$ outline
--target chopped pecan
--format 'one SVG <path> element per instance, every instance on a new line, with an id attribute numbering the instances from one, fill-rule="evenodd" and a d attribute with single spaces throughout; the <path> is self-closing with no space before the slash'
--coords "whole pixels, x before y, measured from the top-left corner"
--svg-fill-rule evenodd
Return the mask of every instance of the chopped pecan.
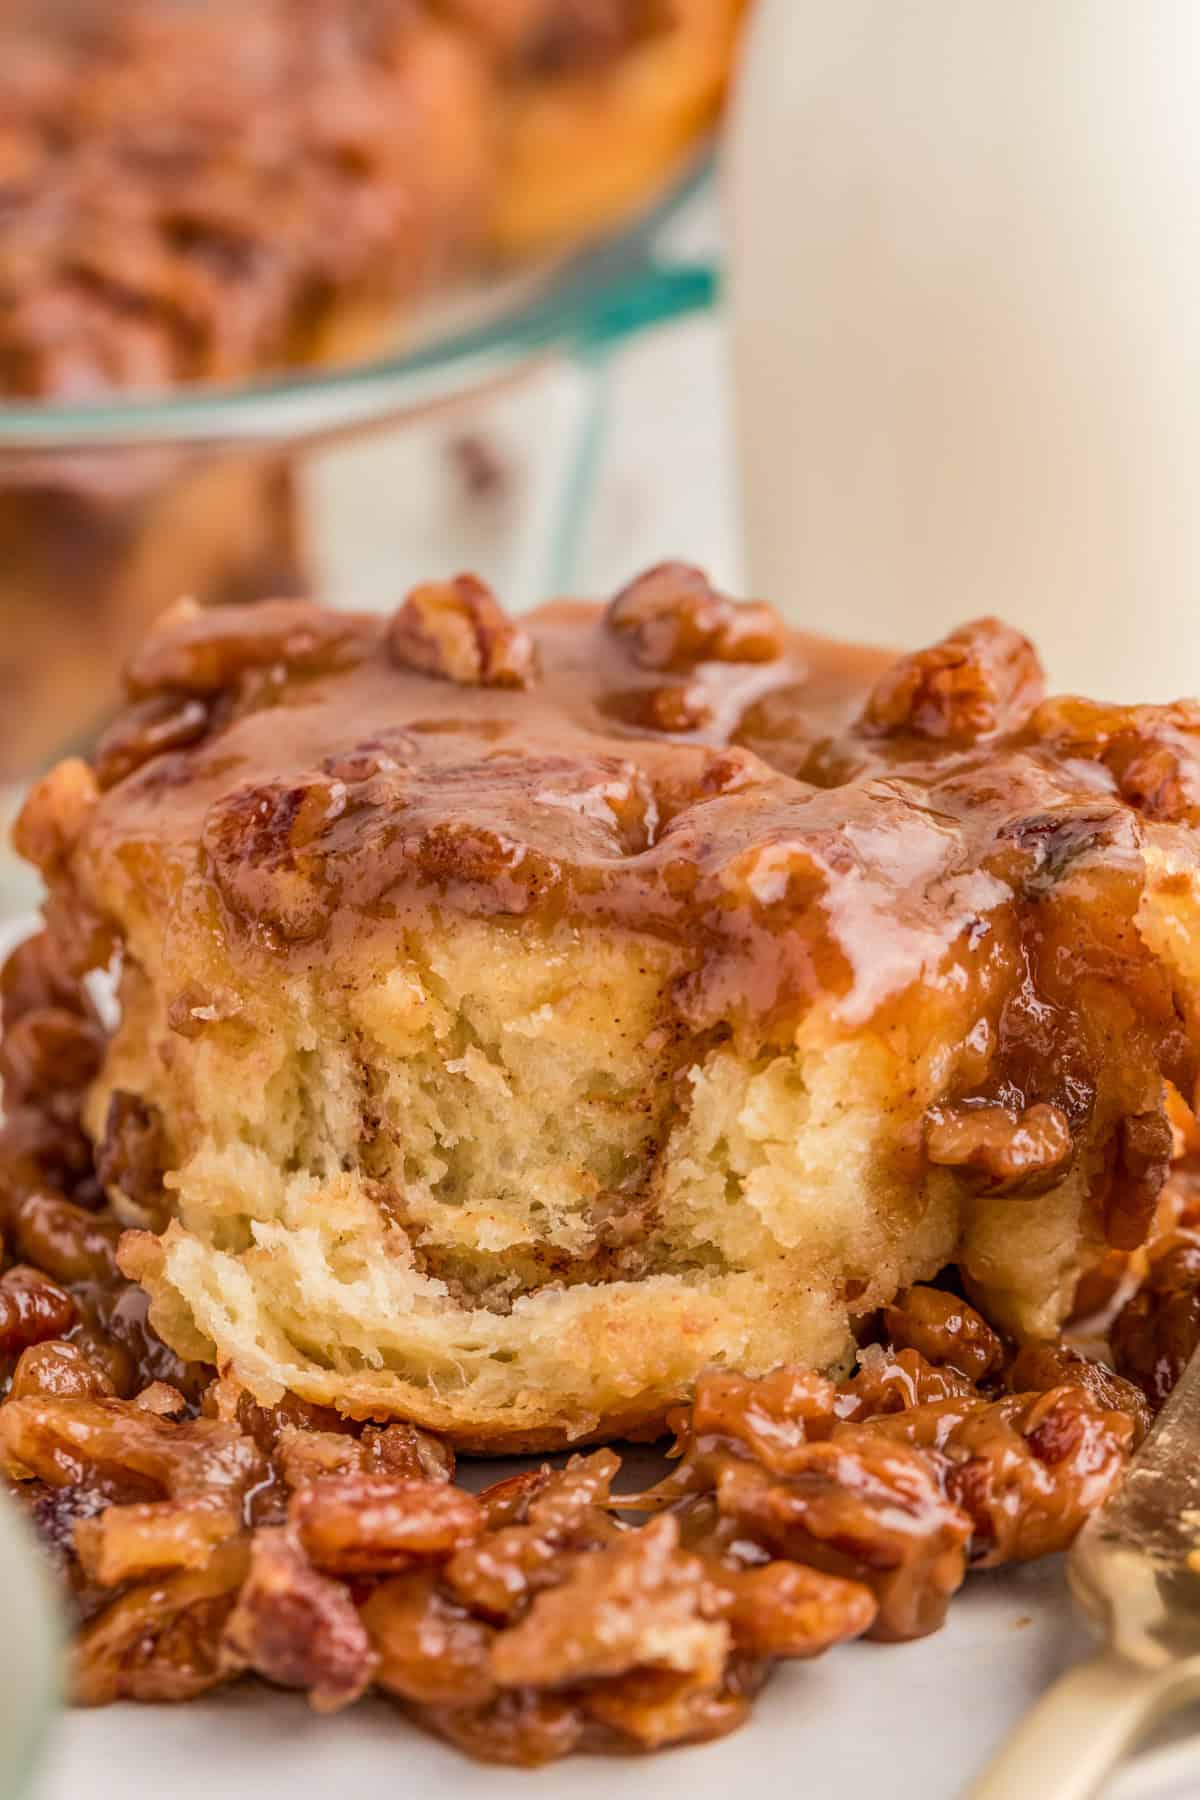
<path id="1" fill-rule="evenodd" d="M 0 1457 L 18 1472 L 33 1474 L 53 1486 L 75 1485 L 84 1479 L 129 1478 L 171 1500 L 203 1498 L 237 1507 L 246 1491 L 265 1476 L 265 1463 L 255 1444 L 234 1428 L 217 1421 L 202 1419 L 176 1423 L 119 1400 L 38 1397 L 11 1400 L 0 1408 Z"/>
<path id="2" fill-rule="evenodd" d="M 704 661 L 762 663 L 782 655 L 785 639 L 783 623 L 771 607 L 759 602 L 737 603 L 714 588 L 701 570 L 686 564 L 667 561 L 643 573 L 616 595 L 605 614 L 608 628 L 626 642 L 635 661 L 644 668 L 659 670 L 684 670 Z"/>
<path id="3" fill-rule="evenodd" d="M 1161 822 L 1194 825 L 1200 822 L 1200 707 L 1186 700 L 1163 706 L 1113 706 L 1070 696 L 1053 698 L 1040 704 L 1030 722 L 1031 731 L 1043 741 L 1053 744 L 1060 754 L 1100 761 L 1110 773 L 1123 800 L 1147 818 Z"/>
<path id="4" fill-rule="evenodd" d="M 273 926 L 289 941 L 306 941 L 321 932 L 334 897 L 322 875 L 322 834 L 342 816 L 348 800 L 344 783 L 314 771 L 297 780 L 250 783 L 235 789 L 213 804 L 204 820 L 202 839 L 215 878 L 227 901 L 241 917 Z"/>
<path id="5" fill-rule="evenodd" d="M 932 647 L 901 658 L 878 679 L 864 710 L 859 728 L 871 735 L 909 735 L 930 740 L 968 744 L 1023 723 L 1043 696 L 1044 677 L 1036 651 L 1025 635 L 989 617 L 963 626 Z"/>
<path id="6" fill-rule="evenodd" d="M 181 1391 L 168 1383 L 156 1380 L 135 1394 L 131 1400 L 132 1406 L 160 1417 L 175 1418 L 183 1414 L 187 1408 L 187 1400 Z"/>
<path id="7" fill-rule="evenodd" d="M 925 1153 L 932 1165 L 955 1168 L 969 1178 L 978 1190 L 987 1194 L 1035 1195 L 1062 1178 L 1074 1149 L 1069 1119 L 1057 1105 L 1041 1103 L 1022 1109 L 996 1104 L 975 1104 L 933 1109 L 926 1120 Z"/>
<path id="8" fill-rule="evenodd" d="M 405 1421 L 398 1421 L 383 1427 L 366 1426 L 361 1435 L 364 1471 L 409 1479 L 449 1482 L 455 1473 L 455 1456 L 452 1447 L 441 1440 Z"/>
<path id="9" fill-rule="evenodd" d="M 967 1391 L 917 1403 L 909 1407 L 873 1417 L 869 1422 L 871 1431 L 879 1437 L 940 1454 L 962 1421 L 990 1402 L 971 1385 Z M 936 1465 L 944 1472 L 944 1464 L 940 1462 Z"/>
<path id="10" fill-rule="evenodd" d="M 14 1211 L 12 1225 L 15 1245 L 26 1259 L 62 1283 L 113 1281 L 117 1275 L 115 1248 L 120 1229 L 113 1220 L 101 1218 L 52 1191 L 37 1191 L 23 1198 Z"/>
<path id="11" fill-rule="evenodd" d="M 1068 1548 L 1088 1514 L 1103 1503 L 1124 1472 L 1135 1431 L 1133 1420 L 1124 1412 L 1105 1411 L 1083 1387 L 1067 1386 L 1038 1395 L 1010 1395 L 966 1416 L 944 1446 L 953 1465 L 946 1479 L 947 1493 L 972 1520 L 971 1560 L 978 1567 L 1025 1560 Z"/>
<path id="12" fill-rule="evenodd" d="M 100 790 L 108 790 L 158 756 L 170 751 L 189 747 L 202 739 L 210 727 L 210 706 L 198 696 L 164 691 L 127 707 L 102 735 L 93 754 L 93 765 Z"/>
<path id="13" fill-rule="evenodd" d="M 378 1660 L 378 1684 L 407 1700 L 431 1706 L 479 1707 L 497 1692 L 490 1664 L 494 1631 L 439 1588 L 435 1574 L 427 1569 L 417 1569 L 381 1582 L 367 1598 L 361 1614 Z"/>
<path id="14" fill-rule="evenodd" d="M 103 1037 L 97 1025 L 75 1011 L 55 1006 L 28 1010 L 6 1027 L 0 1045 L 0 1077 L 10 1104 L 19 1104 L 31 1099 L 52 1103 L 63 1091 L 71 1097 L 71 1114 L 74 1110 L 74 1096 L 92 1080 L 98 1070 L 104 1047 Z"/>
<path id="15" fill-rule="evenodd" d="M 289 1489 L 298 1489 L 320 1477 L 351 1475 L 364 1472 L 364 1459 L 361 1442 L 347 1432 L 318 1430 L 299 1425 L 284 1425 L 279 1429 L 274 1448 L 275 1460 L 283 1481 Z"/>
<path id="16" fill-rule="evenodd" d="M 529 688 L 537 676 L 536 650 L 531 636 L 508 617 L 490 587 L 472 575 L 460 575 L 446 582 L 423 584 L 413 589 L 391 618 L 387 634 L 388 651 L 395 665 L 467 686 Z"/>
<path id="17" fill-rule="evenodd" d="M 79 758 L 71 758 L 60 762 L 30 789 L 13 828 L 12 841 L 17 853 L 35 866 L 49 879 L 59 873 L 68 861 L 89 819 L 99 797 L 99 789 L 90 767 Z"/>
<path id="18" fill-rule="evenodd" d="M 678 1523 L 669 1513 L 635 1530 L 624 1531 L 609 1547 L 579 1556 L 559 1584 L 536 1595 L 524 1619 L 499 1635 L 492 1649 L 491 1668 L 501 1687 L 564 1687 L 625 1673 L 632 1668 L 662 1668 L 693 1674 L 707 1687 L 718 1686 L 730 1641 L 729 1626 L 705 1616 L 706 1580 L 702 1561 L 679 1548 Z"/>
<path id="19" fill-rule="evenodd" d="M 859 1366 L 854 1375 L 838 1389 L 837 1412 L 841 1419 L 858 1422 L 909 1410 L 933 1402 L 976 1397 L 973 1383 L 955 1368 L 932 1362 L 915 1347 L 889 1351 L 878 1345 L 869 1345 L 861 1352 Z"/>
<path id="20" fill-rule="evenodd" d="M 177 1569 L 204 1570 L 216 1546 L 235 1535 L 241 1520 L 226 1506 L 203 1497 L 110 1506 L 97 1516 L 79 1521 L 75 1531 L 75 1548 L 86 1575 L 102 1587 L 113 1587 L 152 1574 Z"/>
<path id="21" fill-rule="evenodd" d="M 317 1567 L 339 1573 L 379 1574 L 400 1571 L 420 1561 L 445 1559 L 477 1536 L 483 1519 L 476 1497 L 443 1481 L 415 1480 L 382 1475 L 353 1474 L 323 1478 L 295 1491 L 289 1506 L 289 1518 L 303 1547 Z"/>
<path id="22" fill-rule="evenodd" d="M 786 1474 L 796 1461 L 803 1461 L 805 1448 L 812 1439 L 828 1437 L 837 1416 L 837 1391 L 833 1383 L 812 1371 L 784 1366 L 759 1379 L 724 1370 L 708 1370 L 699 1377 L 692 1406 L 669 1414 L 669 1422 L 677 1435 L 673 1453 L 681 1459 L 679 1466 L 653 1492 L 665 1496 L 692 1493 L 712 1485 L 713 1470 L 728 1451 L 752 1458 L 774 1473 Z"/>
<path id="23" fill-rule="evenodd" d="M 202 1570 L 186 1571 L 130 1588 L 81 1630 L 71 1655 L 70 1688 L 73 1699 L 80 1705 L 101 1705 L 124 1699 L 158 1702 L 190 1699 L 224 1682 L 233 1672 L 223 1651 L 223 1632 L 248 1566 L 245 1542 L 234 1540 L 217 1548 Z"/>
<path id="24" fill-rule="evenodd" d="M 129 1399 L 135 1390 L 140 1373 L 135 1356 L 127 1345 L 116 1340 L 93 1326 L 83 1325 L 75 1328 L 71 1335 L 71 1346 L 79 1352 L 98 1379 L 100 1385 L 92 1397 Z M 54 1391 L 48 1388 L 40 1391 Z"/>
<path id="25" fill-rule="evenodd" d="M 672 1744 L 706 1741 L 728 1734 L 747 1721 L 753 1689 L 765 1675 L 765 1669 L 750 1663 L 737 1674 L 744 1679 L 752 1669 L 757 1679 L 714 1688 L 691 1674 L 656 1668 L 637 1668 L 620 1677 L 595 1684 L 579 1695 L 579 1704 L 589 1719 L 630 1740 L 641 1749 L 652 1750 Z"/>
<path id="26" fill-rule="evenodd" d="M 91 1016 L 91 1005 L 77 978 L 63 965 L 60 948 L 51 932 L 43 930 L 24 939 L 11 950 L 0 968 L 0 1017 L 6 1030 L 26 1013 L 53 1007 Z"/>
<path id="27" fill-rule="evenodd" d="M 562 1577 L 562 1551 L 597 1548 L 611 1541 L 619 1529 L 602 1510 L 620 1461 L 611 1451 L 602 1451 L 573 1459 L 565 1471 L 502 1484 L 502 1494 L 481 1496 L 481 1503 L 494 1528 L 455 1553 L 446 1566 L 443 1580 L 456 1598 L 488 1619 L 503 1623 L 521 1615 L 531 1595 Z"/>
<path id="28" fill-rule="evenodd" d="M 1103 1364 L 1092 1360 L 1062 1342 L 1041 1342 L 1025 1345 L 1007 1370 L 1007 1385 L 1012 1393 L 1039 1393 L 1062 1387 L 1079 1387 L 1091 1396 L 1103 1412 L 1125 1412 L 1133 1422 L 1135 1448 L 1145 1435 L 1152 1421 L 1151 1409 L 1141 1389 Z"/>
<path id="29" fill-rule="evenodd" d="M 1183 1234 L 1166 1240 L 1152 1256 L 1146 1282 L 1120 1312 L 1112 1327 L 1111 1342 L 1117 1370 L 1140 1387 L 1155 1411 L 1162 1406 L 1200 1343 L 1200 1242 Z"/>
<path id="30" fill-rule="evenodd" d="M 758 1464 L 731 1457 L 724 1460 L 716 1478 L 718 1509 L 772 1553 L 865 1583 L 875 1594 L 880 1609 L 870 1635 L 887 1640 L 924 1635 L 941 1625 L 949 1599 L 962 1583 L 971 1520 L 943 1494 L 940 1463 L 932 1454 L 886 1437 L 876 1426 L 839 1425 L 832 1440 L 812 1443 L 792 1455 L 787 1476 L 774 1477 Z"/>
<path id="31" fill-rule="evenodd" d="M 272 1454 L 290 1428 L 298 1427 L 320 1435 L 338 1433 L 349 1435 L 352 1428 L 336 1411 L 307 1402 L 292 1394 L 285 1394 L 278 1403 L 269 1406 L 258 1403 L 250 1393 L 229 1376 L 214 1379 L 205 1390 L 201 1409 L 204 1415 L 234 1427 L 251 1438 L 265 1455 Z"/>
<path id="32" fill-rule="evenodd" d="M 875 1596 L 864 1583 L 825 1573 L 800 1563 L 778 1560 L 753 1568 L 710 1570 L 710 1580 L 720 1597 L 720 1616 L 728 1620 L 734 1649 L 755 1658 L 810 1658 L 839 1643 L 864 1634 L 873 1626 L 878 1610 Z"/>
<path id="33" fill-rule="evenodd" d="M 25 1349 L 21 1354 L 13 1373 L 9 1397 L 15 1399 L 38 1396 L 92 1398 L 113 1397 L 114 1389 L 109 1373 L 89 1359 L 78 1343 L 52 1339 Z"/>
<path id="34" fill-rule="evenodd" d="M 323 672 L 357 662 L 369 652 L 376 629 L 373 622 L 355 614 L 334 612 L 300 601 L 276 600 L 206 609 L 184 601 L 162 617 L 156 630 L 125 668 L 127 692 L 136 699 L 168 691 L 174 696 L 216 695 L 252 672 L 277 667 L 287 674 Z"/>
<path id="35" fill-rule="evenodd" d="M 1194 826 L 1200 823 L 1200 757 L 1197 746 L 1136 741 L 1131 744 L 1114 745 L 1104 759 L 1115 778 L 1121 797 L 1147 818 L 1164 823 L 1181 823 Z"/>
<path id="36" fill-rule="evenodd" d="M 103 1137 L 97 1149 L 97 1176 L 107 1191 L 118 1190 L 146 1225 L 160 1227 L 166 1223 L 162 1181 L 168 1160 L 162 1116 L 158 1109 L 137 1095 L 121 1089 L 114 1089 L 110 1096 Z"/>
<path id="37" fill-rule="evenodd" d="M 1152 1110 L 1122 1117 L 1117 1128 L 1114 1164 L 1104 1202 L 1105 1235 L 1115 1248 L 1129 1250 L 1142 1243 L 1153 1218 L 1171 1161 L 1172 1135 L 1169 1120 L 1163 1110 Z"/>
<path id="38" fill-rule="evenodd" d="M 286 1527 L 259 1529 L 251 1543 L 249 1571 L 225 1626 L 222 1647 L 228 1666 L 250 1669 L 276 1684 L 306 1691 L 315 1709 L 328 1712 L 354 1702 L 367 1689 L 377 1664 L 368 1633 L 344 1585 L 315 1571 Z"/>
<path id="39" fill-rule="evenodd" d="M 12 1106 L 0 1127 L 0 1201 L 20 1196 L 34 1188 L 47 1187 L 75 1193 L 92 1177 L 92 1150 L 76 1119 L 52 1118 L 35 1106 Z"/>
<path id="40" fill-rule="evenodd" d="M 0 1355 L 14 1356 L 32 1346 L 63 1337 L 75 1322 L 77 1315 L 76 1303 L 68 1292 L 36 1268 L 17 1264 L 0 1277 Z"/>
<path id="41" fill-rule="evenodd" d="M 497 1694 L 494 1699 L 478 1707 L 428 1707 L 417 1714 L 421 1721 L 466 1753 L 484 1762 L 531 1768 L 565 1757 L 578 1746 L 585 1724 L 579 1706 L 569 1697 L 526 1690 L 514 1690 Z"/>
<path id="42" fill-rule="evenodd" d="M 453 1451 L 406 1421 L 380 1428 L 367 1426 L 357 1439 L 344 1432 L 321 1431 L 308 1426 L 284 1425 L 277 1434 L 276 1455 L 281 1475 L 288 1486 L 294 1489 L 320 1477 L 331 1475 L 376 1474 L 413 1480 L 450 1481 L 454 1468 Z"/>
<path id="43" fill-rule="evenodd" d="M 601 709 L 609 716 L 639 730 L 678 734 L 700 730 L 712 723 L 713 705 L 700 682 L 674 682 L 648 687 L 640 687 L 606 696 Z"/>
<path id="44" fill-rule="evenodd" d="M 918 1351 L 929 1363 L 950 1367 L 975 1383 L 983 1380 L 1000 1368 L 1004 1356 L 1002 1341 L 975 1309 L 952 1294 L 920 1284 L 909 1289 L 883 1310 L 883 1326 L 893 1346 Z"/>

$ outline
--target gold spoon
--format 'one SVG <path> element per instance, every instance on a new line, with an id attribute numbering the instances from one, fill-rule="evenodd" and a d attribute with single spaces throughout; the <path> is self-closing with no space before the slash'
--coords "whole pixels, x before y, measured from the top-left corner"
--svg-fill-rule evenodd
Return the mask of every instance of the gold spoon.
<path id="1" fill-rule="evenodd" d="M 1068 1579 L 1077 1604 L 1107 1645 L 1062 1676 L 1037 1703 L 970 1792 L 968 1800 L 1086 1800 L 1097 1794 L 1125 1755 L 1165 1715 L 1200 1698 L 1200 1352 L 1192 1360 L 1117 1491 L 1083 1528 L 1068 1558 Z"/>

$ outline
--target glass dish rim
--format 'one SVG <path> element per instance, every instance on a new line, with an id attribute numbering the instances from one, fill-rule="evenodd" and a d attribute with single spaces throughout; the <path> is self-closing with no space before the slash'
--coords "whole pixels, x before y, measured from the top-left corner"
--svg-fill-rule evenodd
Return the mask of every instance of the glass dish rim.
<path id="1" fill-rule="evenodd" d="M 711 140 L 692 151 L 668 185 L 620 228 L 533 272 L 531 294 L 482 323 L 436 332 L 406 350 L 327 367 L 308 367 L 237 384 L 193 384 L 161 392 L 110 396 L 80 403 L 0 403 L 0 455 L 170 444 L 314 442 L 368 425 L 418 416 L 509 381 L 556 354 L 594 355 L 653 325 L 714 304 L 718 274 L 709 260 L 671 260 L 662 254 L 661 237 L 693 197 L 711 184 L 715 162 Z"/>

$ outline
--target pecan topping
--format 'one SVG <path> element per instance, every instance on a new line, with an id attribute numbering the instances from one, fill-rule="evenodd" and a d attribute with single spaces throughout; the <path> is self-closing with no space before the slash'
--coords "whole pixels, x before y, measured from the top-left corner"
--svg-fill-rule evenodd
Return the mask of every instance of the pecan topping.
<path id="1" fill-rule="evenodd" d="M 121 1089 L 114 1089 L 110 1097 L 103 1137 L 97 1149 L 97 1176 L 107 1191 L 117 1190 L 144 1224 L 165 1224 L 162 1181 L 167 1165 L 167 1151 L 161 1113 L 138 1096 Z"/>
<path id="2" fill-rule="evenodd" d="M 1030 730 L 1061 753 L 1097 761 L 1108 770 L 1122 799 L 1150 820 L 1195 826 L 1200 820 L 1200 706 L 1186 700 L 1165 706 L 1108 706 L 1073 696 L 1048 700 L 1038 707 L 1030 722 Z"/>
<path id="3" fill-rule="evenodd" d="M 955 1463 L 947 1479 L 947 1492 L 972 1519 L 972 1562 L 984 1566 L 1031 1558 L 1068 1548 L 1088 1514 L 1102 1504 L 1122 1476 L 1136 1429 L 1127 1413 L 1104 1411 L 1082 1387 L 1070 1386 L 1036 1396 L 1014 1395 L 968 1415 L 951 1435 L 945 1450 Z"/>
<path id="4" fill-rule="evenodd" d="M 973 1382 L 981 1382 L 998 1369 L 1003 1360 L 1003 1346 L 998 1336 L 973 1307 L 940 1289 L 916 1285 L 883 1310 L 883 1325 L 893 1345 L 917 1351 L 932 1364 L 949 1366 Z"/>
<path id="5" fill-rule="evenodd" d="M 159 755 L 198 743 L 208 731 L 211 711 L 205 701 L 193 695 L 163 691 L 130 706 L 101 736 L 94 753 L 94 765 L 97 782 L 102 790 L 109 789 Z"/>
<path id="6" fill-rule="evenodd" d="M 701 684 L 679 682 L 616 693 L 606 698 L 603 709 L 608 715 L 638 730 L 677 734 L 701 730 L 712 722 L 713 708 Z"/>
<path id="7" fill-rule="evenodd" d="M 399 1697 L 431 1706 L 476 1707 L 489 1701 L 497 1688 L 489 1666 L 494 1630 L 443 1591 L 430 1571 L 417 1569 L 383 1582 L 367 1599 L 362 1616 L 378 1661 L 378 1682 Z"/>
<path id="8" fill-rule="evenodd" d="M 699 1559 L 678 1549 L 678 1522 L 667 1515 L 621 1537 L 609 1547 L 578 1560 L 561 1584 L 538 1595 L 524 1619 L 499 1637 L 492 1652 L 491 1667 L 502 1687 L 565 1685 L 622 1674 L 634 1668 L 664 1668 L 696 1675 L 704 1686 L 717 1686 L 728 1650 L 728 1626 L 705 1618 L 704 1568 Z"/>
<path id="9" fill-rule="evenodd" d="M 1042 697 L 1044 677 L 1035 649 L 1024 635 L 994 619 L 984 618 L 951 633 L 937 645 L 898 660 L 877 682 L 864 709 L 860 726 L 869 734 L 894 735 L 906 734 L 930 740 L 967 744 L 1021 724 Z"/>
<path id="10" fill-rule="evenodd" d="M 282 1686 L 306 1690 L 317 1710 L 328 1711 L 350 1704 L 366 1690 L 376 1666 L 367 1629 L 344 1586 L 314 1570 L 286 1528 L 267 1528 L 256 1533 L 251 1549 L 249 1570 L 224 1629 L 222 1647 L 231 1666 L 248 1668 Z"/>
<path id="11" fill-rule="evenodd" d="M 870 1635 L 884 1639 L 922 1636 L 940 1626 L 949 1600 L 963 1580 L 970 1522 L 942 1489 L 939 1470 L 923 1451 L 885 1438 L 868 1426 L 845 1424 L 830 1441 L 812 1443 L 791 1460 L 788 1476 L 776 1479 L 754 1464 L 732 1457 L 720 1469 L 716 1492 L 719 1511 L 773 1553 L 864 1583 L 873 1591 L 880 1607 Z"/>
<path id="12" fill-rule="evenodd" d="M 1124 1412 L 1133 1422 L 1135 1448 L 1148 1431 L 1152 1418 L 1149 1404 L 1141 1389 L 1103 1364 L 1092 1360 L 1064 1343 L 1043 1342 L 1028 1344 L 1020 1350 L 1007 1371 L 1006 1383 L 1013 1393 L 1046 1392 L 1054 1388 L 1078 1387 L 1085 1391 L 1103 1412 Z"/>
<path id="13" fill-rule="evenodd" d="M 664 563 L 645 572 L 618 593 L 609 606 L 606 617 L 609 629 L 625 641 L 634 660 L 645 669 L 684 670 L 702 662 L 757 663 L 772 661 L 784 652 L 783 624 L 770 606 L 756 602 L 737 603 L 714 588 L 700 569 L 681 563 Z"/>
<path id="14" fill-rule="evenodd" d="M 991 1194 L 1033 1195 L 1061 1178 L 1075 1147 L 1067 1115 L 1056 1105 L 1041 1103 L 1021 1109 L 997 1104 L 973 1104 L 935 1109 L 926 1123 L 925 1150 L 931 1164 L 961 1170 L 979 1191 Z"/>
<path id="15" fill-rule="evenodd" d="M 14 1355 L 31 1346 L 62 1337 L 76 1321 L 77 1309 L 73 1297 L 41 1271 L 30 1267 L 17 1265 L 8 1269 L 0 1279 L 0 1355 Z"/>
<path id="16" fill-rule="evenodd" d="M 1170 1237 L 1153 1251 L 1146 1281 L 1118 1315 L 1110 1335 L 1117 1369 L 1142 1389 L 1154 1410 L 1162 1406 L 1200 1342 L 1200 1242 L 1189 1232 Z"/>
<path id="17" fill-rule="evenodd" d="M 81 1345 L 58 1339 L 49 1339 L 22 1351 L 14 1368 L 9 1397 L 13 1399 L 42 1396 L 85 1398 L 113 1397 L 113 1382 L 106 1371 L 90 1360 Z"/>
<path id="18" fill-rule="evenodd" d="M 384 1573 L 403 1570 L 419 1559 L 446 1558 L 478 1534 L 479 1505 L 472 1495 L 442 1482 L 369 1475 L 330 1476 L 296 1491 L 288 1515 L 308 1555 L 318 1567 L 340 1573 Z"/>
<path id="19" fill-rule="evenodd" d="M 839 1417 L 853 1421 L 877 1418 L 932 1403 L 974 1398 L 974 1383 L 952 1366 L 932 1362 L 915 1347 L 889 1351 L 878 1345 L 867 1345 L 860 1353 L 859 1369 L 840 1389 L 836 1406 Z M 899 1335 L 907 1331 L 915 1335 L 914 1324 L 906 1319 Z"/>
<path id="20" fill-rule="evenodd" d="M 461 575 L 447 582 L 424 584 L 413 589 L 394 614 L 388 626 L 387 643 L 390 656 L 396 665 L 466 686 L 529 688 L 537 677 L 537 660 L 532 638 L 510 620 L 489 587 L 473 575 Z"/>
<path id="21" fill-rule="evenodd" d="M 448 1446 L 408 1423 L 398 1422 L 384 1428 L 366 1427 L 358 1438 L 341 1432 L 323 1431 L 314 1422 L 284 1424 L 274 1438 L 274 1450 L 283 1479 L 290 1488 L 297 1488 L 323 1475 L 380 1474 L 412 1481 L 450 1481 L 454 1471 L 454 1455 Z"/>
<path id="22" fill-rule="evenodd" d="M 223 1649 L 223 1632 L 245 1574 L 247 1553 L 244 1543 L 234 1540 L 216 1549 L 202 1570 L 184 1570 L 164 1580 L 136 1585 L 116 1598 L 80 1632 L 73 1650 L 70 1673 L 71 1696 L 81 1705 L 108 1704 L 118 1700 L 173 1701 L 193 1698 L 221 1684 L 233 1673 Z"/>
<path id="23" fill-rule="evenodd" d="M 721 1614 L 728 1622 L 735 1647 L 749 1656 L 803 1658 L 819 1655 L 836 1644 L 869 1632 L 879 1611 L 870 1587 L 796 1562 L 774 1561 L 755 1567 L 709 1572 L 720 1597 Z"/>
<path id="24" fill-rule="evenodd" d="M 506 1482 L 495 1500 L 485 1492 L 481 1502 L 494 1517 L 499 1528 L 456 1551 L 446 1567 L 445 1581 L 452 1594 L 487 1619 L 502 1623 L 519 1616 L 534 1593 L 556 1579 L 563 1551 L 593 1549 L 611 1541 L 614 1528 L 602 1509 L 620 1461 L 609 1451 L 600 1451 L 586 1458 L 574 1458 L 562 1475 L 525 1484 L 514 1492 Z"/>
<path id="25" fill-rule="evenodd" d="M 13 828 L 12 841 L 17 853 L 34 865 L 48 878 L 66 864 L 93 811 L 99 796 L 97 780 L 90 767 L 79 758 L 70 758 L 60 763 L 30 789 Z"/>
<path id="26" fill-rule="evenodd" d="M 203 839 L 216 881 L 232 905 L 246 918 L 273 926 L 287 941 L 304 942 L 320 933 L 333 903 L 333 893 L 319 877 L 322 833 L 344 813 L 348 797 L 343 782 L 315 773 L 296 783 L 269 782 L 249 784 L 213 804 L 204 822 Z"/>
<path id="27" fill-rule="evenodd" d="M 317 674 L 344 667 L 364 656 L 371 647 L 371 634 L 357 615 L 318 610 L 302 602 L 280 600 L 202 610 L 190 602 L 181 602 L 160 620 L 156 631 L 128 665 L 125 674 L 126 688 L 134 699 L 166 693 L 176 696 L 213 696 L 236 685 L 245 675 L 277 668 L 289 675 Z"/>
<path id="28" fill-rule="evenodd" d="M 1117 1127 L 1114 1167 L 1105 1202 L 1104 1219 L 1107 1238 L 1115 1248 L 1129 1250 L 1141 1243 L 1153 1218 L 1173 1153 L 1170 1123 L 1164 1111 L 1155 1110 L 1124 1116 Z"/>
<path id="29" fill-rule="evenodd" d="M 95 1023 L 66 1008 L 52 1006 L 28 1010 L 6 1028 L 0 1046 L 0 1079 L 11 1105 L 34 1099 L 48 1112 L 61 1106 L 63 1096 L 67 1096 L 68 1117 L 74 1110 L 74 1096 L 90 1082 L 98 1069 L 103 1049 L 103 1037 Z"/>
<path id="30" fill-rule="evenodd" d="M 113 1281 L 117 1275 L 116 1244 L 119 1232 L 114 1222 L 101 1217 L 53 1192 L 39 1191 L 27 1195 L 17 1206 L 12 1217 L 13 1239 L 24 1258 L 61 1283 Z"/>

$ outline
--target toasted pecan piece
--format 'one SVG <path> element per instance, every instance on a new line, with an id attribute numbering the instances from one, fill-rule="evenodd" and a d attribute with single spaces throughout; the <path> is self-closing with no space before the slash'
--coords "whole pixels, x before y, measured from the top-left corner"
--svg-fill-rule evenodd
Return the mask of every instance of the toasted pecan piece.
<path id="1" fill-rule="evenodd" d="M 537 677 L 537 662 L 533 639 L 507 616 L 490 587 L 472 575 L 460 575 L 449 581 L 423 584 L 413 589 L 390 619 L 387 634 L 388 653 L 398 666 L 466 686 L 528 688 Z"/>

